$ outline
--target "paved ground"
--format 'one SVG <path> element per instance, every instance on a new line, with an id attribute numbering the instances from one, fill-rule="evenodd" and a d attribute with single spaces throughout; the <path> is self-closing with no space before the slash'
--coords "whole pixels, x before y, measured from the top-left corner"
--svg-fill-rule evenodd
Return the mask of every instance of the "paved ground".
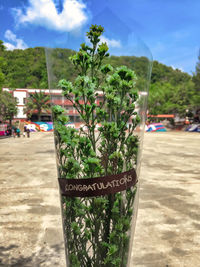
<path id="1" fill-rule="evenodd" d="M 143 161 L 141 172 L 141 180 L 140 201 L 133 253 L 133 266 L 142 267 L 200 267 L 200 206 L 199 202 L 200 196 L 200 133 L 151 133 L 145 134 Z M 0 266 L 26 266 L 53 266 L 64 267 L 64 253 L 60 214 L 59 199 L 56 177 L 56 171 L 53 138 L 52 133 L 34 133 L 30 138 L 0 139 Z"/>
<path id="2" fill-rule="evenodd" d="M 31 138 L 12 138 L 0 140 L 0 185 L 1 183 L 0 192 L 0 266 L 57 266 L 65 266 L 64 261 L 63 237 L 62 236 L 59 196 L 56 179 L 56 171 L 54 149 L 53 138 L 52 134 L 47 133 L 31 134 Z"/>

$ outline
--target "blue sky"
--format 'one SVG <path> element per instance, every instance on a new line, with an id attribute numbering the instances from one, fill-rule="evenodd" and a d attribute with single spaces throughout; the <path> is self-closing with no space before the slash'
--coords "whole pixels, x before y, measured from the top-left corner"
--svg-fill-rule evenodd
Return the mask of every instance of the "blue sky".
<path id="1" fill-rule="evenodd" d="M 102 24 L 106 30 L 101 41 L 106 41 L 110 48 L 111 54 L 116 54 L 120 55 L 124 54 L 149 55 L 149 52 L 144 43 L 148 46 L 153 56 L 153 59 L 172 67 L 180 69 L 191 74 L 195 70 L 200 44 L 200 0 L 91 0 L 0 0 L 0 38 L 10 50 L 18 48 L 23 49 L 30 47 L 41 46 L 50 46 L 65 47 L 73 49 L 78 49 L 80 42 L 87 41 L 85 38 L 85 33 L 91 23 Z"/>

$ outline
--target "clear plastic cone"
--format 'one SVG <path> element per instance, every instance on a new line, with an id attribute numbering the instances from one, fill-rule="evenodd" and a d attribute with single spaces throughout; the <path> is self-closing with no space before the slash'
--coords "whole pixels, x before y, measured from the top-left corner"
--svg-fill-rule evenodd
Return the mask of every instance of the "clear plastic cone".
<path id="1" fill-rule="evenodd" d="M 131 253 L 134 249 L 132 245 L 137 214 L 139 183 L 139 175 L 143 137 L 147 108 L 148 88 L 150 79 L 152 58 L 148 49 L 140 39 L 112 12 L 111 12 L 108 5 L 99 14 L 93 17 L 90 26 L 86 25 L 73 34 L 66 33 L 54 40 L 46 50 L 49 87 L 51 97 L 58 176 L 60 190 L 63 221 L 63 229 L 65 240 L 67 266 L 95 267 L 102 266 L 116 267 L 135 266 L 131 261 Z M 103 22 L 103 18 L 112 17 L 116 27 Z"/>

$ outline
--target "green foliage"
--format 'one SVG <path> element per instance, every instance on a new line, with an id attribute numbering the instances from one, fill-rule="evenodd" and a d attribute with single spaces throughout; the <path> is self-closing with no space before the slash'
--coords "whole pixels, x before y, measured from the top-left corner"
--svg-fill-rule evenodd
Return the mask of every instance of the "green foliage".
<path id="1" fill-rule="evenodd" d="M 67 117 L 63 108 L 57 105 L 52 108 L 54 119 L 55 140 L 57 151 L 59 177 L 68 179 L 79 178 L 93 178 L 110 174 L 118 174 L 136 167 L 137 155 L 139 143 L 138 137 L 133 133 L 140 120 L 135 109 L 136 103 L 139 99 L 138 92 L 136 88 L 137 76 L 133 70 L 125 66 L 114 67 L 106 60 L 109 57 L 107 43 L 99 44 L 100 36 L 103 32 L 103 27 L 92 25 L 87 35 L 91 43 L 91 47 L 83 44 L 78 52 L 69 58 L 77 71 L 77 75 L 72 81 L 61 78 L 58 84 L 67 100 L 71 102 L 79 114 L 84 125 L 79 131 L 66 126 Z M 67 249 L 71 266 L 90 267 L 102 266 L 109 267 L 125 267 L 127 263 L 127 257 L 129 249 L 129 234 L 133 212 L 133 204 L 136 191 L 136 187 L 111 195 L 93 198 L 74 198 L 62 197 L 65 220 L 65 233 L 67 241 Z M 95 101 L 100 91 L 103 95 L 101 104 L 97 105 Z M 99 131 L 95 132 L 98 123 L 102 123 Z M 133 122 L 128 128 L 127 125 L 131 118 Z"/>
<path id="2" fill-rule="evenodd" d="M 188 74 L 182 72 L 178 69 L 174 70 L 170 67 L 168 67 L 155 61 L 152 70 L 151 84 L 149 92 L 148 108 L 151 115 L 164 114 L 173 114 L 178 115 L 181 117 L 186 117 L 186 110 L 194 111 L 199 104 L 199 93 L 196 86 L 195 83 L 198 84 L 198 76 L 197 74 L 192 77 Z M 197 67 L 198 70 L 198 64 Z"/>
<path id="3" fill-rule="evenodd" d="M 200 106 L 200 50 L 199 53 L 198 60 L 196 66 L 196 70 L 194 74 L 193 75 L 194 88 L 194 92 L 192 100 L 193 105 L 197 110 Z"/>
<path id="4" fill-rule="evenodd" d="M 148 104 L 149 109 L 149 113 L 154 115 L 161 114 L 177 114 L 181 117 L 185 117 L 186 111 L 188 109 L 193 110 L 195 106 L 195 101 L 196 97 L 197 97 L 194 89 L 194 85 L 191 79 L 190 78 L 187 82 L 181 83 L 175 86 L 169 83 L 163 83 L 165 84 L 157 83 L 151 84 L 150 89 Z"/>
<path id="5" fill-rule="evenodd" d="M 191 78 L 192 77 L 188 74 L 183 72 L 178 69 L 175 69 L 175 70 L 171 67 L 169 67 L 154 60 L 153 65 L 151 79 L 151 83 L 153 84 L 157 82 L 159 82 L 162 84 L 166 83 L 170 83 L 172 86 L 176 86 L 178 84 L 189 81 Z"/>
<path id="6" fill-rule="evenodd" d="M 5 91 L 1 92 L 0 93 L 0 119 L 3 121 L 9 120 L 11 126 L 11 122 L 15 114 L 16 116 L 17 112 L 17 102 L 15 98 L 9 92 Z"/>
<path id="7" fill-rule="evenodd" d="M 0 55 L 4 60 L 6 64 L 2 68 L 2 72 L 5 78 L 2 85 L 3 87 L 22 88 L 47 88 L 48 86 L 47 78 L 46 65 L 44 49 L 40 47 L 30 48 L 23 50 L 15 49 L 17 50 L 9 51 L 0 48 Z M 0 69 L 1 71 L 1 66 Z"/>
<path id="8" fill-rule="evenodd" d="M 199 50 L 198 62 L 197 60 L 196 66 L 196 70 L 193 76 L 193 81 L 195 85 L 195 90 L 196 88 L 199 92 L 200 90 L 200 52 Z"/>
<path id="9" fill-rule="evenodd" d="M 5 51 L 5 47 L 3 45 L 1 39 L 0 41 L 0 92 L 1 90 L 1 89 L 4 83 L 5 79 L 5 73 L 4 75 L 3 71 L 6 67 L 7 65 L 5 59 L 1 56 L 1 52 Z"/>
<path id="10" fill-rule="evenodd" d="M 147 75 L 149 66 L 147 57 L 123 56 L 109 56 L 107 44 L 98 46 L 99 59 L 103 57 L 104 65 L 101 65 L 101 72 L 99 72 L 100 68 L 99 61 L 92 60 L 92 54 L 95 51 L 102 29 L 95 29 L 95 36 L 90 36 L 90 32 L 87 33 L 88 39 L 94 41 L 94 47 L 92 48 L 85 44 L 81 44 L 81 50 L 77 53 L 69 49 L 62 49 L 58 48 L 53 50 L 51 54 L 51 60 L 53 61 L 52 70 L 54 74 L 54 80 L 51 85 L 51 88 L 56 88 L 58 81 L 65 77 L 68 81 L 73 82 L 82 71 L 82 75 L 86 75 L 85 71 L 93 64 L 96 69 L 95 77 L 99 82 L 103 76 L 114 70 L 111 69 L 125 65 L 130 69 L 134 69 L 137 76 L 136 85 L 139 91 L 143 91 L 147 84 Z M 195 73 L 192 76 L 177 69 L 174 69 L 156 61 L 153 62 L 152 76 L 151 81 L 149 109 L 153 115 L 160 113 L 169 113 L 176 112 L 178 116 L 183 116 L 181 104 L 181 91 L 177 88 L 183 88 L 188 91 L 187 94 L 191 91 L 192 98 L 187 99 L 184 105 L 191 110 L 197 109 L 199 105 L 200 69 L 199 58 L 198 60 Z M 1 40 L 0 42 L 0 87 L 25 88 L 46 88 L 48 87 L 44 47 L 29 48 L 24 50 L 19 50 L 7 51 Z M 168 104 L 163 107 L 157 102 L 163 103 L 166 101 L 160 101 L 161 95 L 158 102 L 157 97 L 160 91 L 163 95 L 167 95 L 166 88 L 170 89 L 172 95 L 176 91 L 176 100 L 172 97 L 168 100 Z M 91 51 L 91 57 L 88 56 L 88 51 Z M 155 87 L 159 90 L 155 92 Z"/>
<path id="11" fill-rule="evenodd" d="M 36 92 L 32 94 L 31 94 L 27 101 L 25 105 L 24 112 L 28 115 L 26 116 L 31 117 L 32 113 L 36 110 L 37 110 L 38 118 L 39 122 L 41 120 L 41 116 L 42 110 L 48 110 L 50 108 L 50 104 L 49 103 L 50 97 L 43 92 L 41 91 L 37 92 Z"/>
<path id="12" fill-rule="evenodd" d="M 0 52 L 7 50 L 6 49 L 6 48 L 3 44 L 3 42 L 4 41 L 0 40 Z"/>

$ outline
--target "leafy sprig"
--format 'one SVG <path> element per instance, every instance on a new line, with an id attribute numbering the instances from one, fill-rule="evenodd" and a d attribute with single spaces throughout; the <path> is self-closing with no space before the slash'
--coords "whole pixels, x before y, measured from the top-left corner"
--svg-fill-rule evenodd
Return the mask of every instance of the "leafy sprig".
<path id="1" fill-rule="evenodd" d="M 137 78 L 134 71 L 124 66 L 115 69 L 109 64 L 104 64 L 103 60 L 109 56 L 107 43 L 100 43 L 100 38 L 104 30 L 102 26 L 92 25 L 87 35 L 91 45 L 82 44 L 80 50 L 70 58 L 72 62 L 77 69 L 79 74 L 73 83 L 64 79 L 59 81 L 58 86 L 62 89 L 64 97 L 71 102 L 74 108 L 78 112 L 84 126 L 78 130 L 65 126 L 68 120 L 64 109 L 58 106 L 53 106 L 55 137 L 57 152 L 59 178 L 93 178 L 110 174 L 117 174 L 131 169 L 136 166 L 139 141 L 134 131 L 140 120 L 136 110 L 136 104 L 139 97 L 135 87 Z M 63 207 L 65 218 L 65 233 L 67 241 L 67 252 L 71 266 L 90 267 L 102 266 L 111 267 L 126 267 L 129 243 L 129 234 L 133 212 L 133 204 L 137 187 L 125 191 L 111 195 L 93 198 L 73 198 L 63 197 Z M 98 96 L 103 100 L 97 103 Z M 96 132 L 99 122 L 101 125 Z"/>

